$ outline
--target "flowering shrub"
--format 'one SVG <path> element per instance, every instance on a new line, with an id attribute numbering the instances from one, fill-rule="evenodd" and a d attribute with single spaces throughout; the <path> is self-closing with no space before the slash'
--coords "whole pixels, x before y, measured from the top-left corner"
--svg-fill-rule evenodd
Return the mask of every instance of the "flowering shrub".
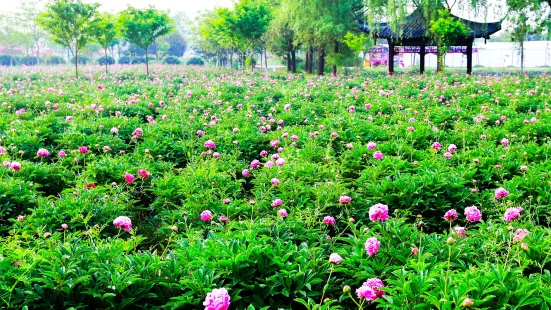
<path id="1" fill-rule="evenodd" d="M 5 68 L 0 77 L 0 229 L 0 307 L 43 309 L 81 308 L 230 309 L 448 309 L 465 307 L 495 309 L 545 309 L 551 302 L 551 236 L 549 228 L 551 192 L 548 158 L 551 128 L 551 79 L 548 75 L 528 76 L 368 76 L 332 77 L 232 72 L 198 67 L 154 66 L 149 79 L 130 66 L 113 65 L 111 77 L 106 77 L 97 66 L 85 67 L 85 76 L 76 82 L 67 68 Z"/>

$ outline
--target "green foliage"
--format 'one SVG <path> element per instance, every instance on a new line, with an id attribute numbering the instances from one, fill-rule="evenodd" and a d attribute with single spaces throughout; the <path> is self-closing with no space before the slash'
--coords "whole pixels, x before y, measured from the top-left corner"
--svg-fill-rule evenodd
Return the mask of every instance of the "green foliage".
<path id="1" fill-rule="evenodd" d="M 203 66 L 205 64 L 204 60 L 200 57 L 193 57 L 189 59 L 186 62 L 187 65 L 194 65 Z"/>
<path id="2" fill-rule="evenodd" d="M 118 21 L 121 35 L 124 39 L 144 49 L 146 53 L 146 57 L 145 61 L 146 65 L 146 73 L 149 74 L 148 59 L 147 50 L 155 41 L 159 37 L 171 33 L 174 29 L 173 21 L 168 15 L 167 13 L 157 10 L 151 7 L 146 9 L 138 9 L 130 7 L 120 13 Z"/>
<path id="3" fill-rule="evenodd" d="M 170 56 L 166 57 L 163 61 L 163 63 L 168 64 L 179 64 L 181 63 L 179 59 L 180 58 L 178 58 L 174 56 Z"/>
<path id="4" fill-rule="evenodd" d="M 65 47 L 69 48 L 74 58 L 78 59 L 78 51 L 82 49 L 90 39 L 94 27 L 96 11 L 99 6 L 97 3 L 91 4 L 84 3 L 80 0 L 55 0 L 48 4 L 45 12 L 41 13 L 36 20 L 42 29 L 48 32 L 55 42 Z M 78 62 L 75 62 L 75 74 L 78 79 Z"/>

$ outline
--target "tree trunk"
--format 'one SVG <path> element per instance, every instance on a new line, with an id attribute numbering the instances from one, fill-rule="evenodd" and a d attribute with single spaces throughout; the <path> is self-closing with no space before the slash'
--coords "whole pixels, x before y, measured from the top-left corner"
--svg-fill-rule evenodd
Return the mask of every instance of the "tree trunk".
<path id="1" fill-rule="evenodd" d="M 229 58 L 229 69 L 232 70 L 233 68 L 233 51 L 230 51 Z"/>
<path id="2" fill-rule="evenodd" d="M 332 69 L 332 75 L 335 76 L 337 75 L 337 65 L 335 64 L 333 64 Z M 335 54 L 339 52 L 339 46 L 337 41 L 335 41 L 334 50 L 334 52 Z"/>
<path id="3" fill-rule="evenodd" d="M 76 44 L 75 49 L 75 67 L 76 79 L 78 79 L 78 48 Z"/>
<path id="4" fill-rule="evenodd" d="M 522 75 L 524 72 L 524 38 L 521 38 L 520 42 L 520 71 Z"/>
<path id="5" fill-rule="evenodd" d="M 439 45 L 437 48 L 437 72 L 440 73 L 444 72 L 444 62 L 445 52 L 443 52 L 443 50 Z"/>
<path id="6" fill-rule="evenodd" d="M 309 71 L 310 66 L 309 61 L 310 63 L 309 49 L 306 51 L 305 58 L 305 69 L 308 73 Z"/>
<path id="7" fill-rule="evenodd" d="M 146 47 L 145 50 L 146 67 L 146 73 L 147 77 L 149 75 L 148 60 L 148 47 Z"/>
<path id="8" fill-rule="evenodd" d="M 292 73 L 296 73 L 296 50 L 294 47 L 293 50 L 291 52 L 291 71 Z"/>
<path id="9" fill-rule="evenodd" d="M 267 50 L 265 47 L 264 52 L 265 67 L 266 71 L 268 70 L 267 57 Z"/>
<path id="10" fill-rule="evenodd" d="M 37 63 L 39 66 L 40 62 L 40 46 L 38 40 L 37 42 Z"/>
<path id="11" fill-rule="evenodd" d="M 105 55 L 105 72 L 107 76 L 108 74 L 108 70 L 107 63 L 108 65 L 107 59 L 108 55 L 107 54 L 107 48 L 104 49 Z"/>
<path id="12" fill-rule="evenodd" d="M 286 57 L 286 61 L 287 71 L 290 72 L 291 72 L 291 57 L 290 52 L 287 52 Z"/>
<path id="13" fill-rule="evenodd" d="M 321 45 L 319 48 L 318 46 L 318 61 L 317 74 L 321 76 L 322 75 L 324 75 L 325 65 L 325 60 L 324 49 Z"/>

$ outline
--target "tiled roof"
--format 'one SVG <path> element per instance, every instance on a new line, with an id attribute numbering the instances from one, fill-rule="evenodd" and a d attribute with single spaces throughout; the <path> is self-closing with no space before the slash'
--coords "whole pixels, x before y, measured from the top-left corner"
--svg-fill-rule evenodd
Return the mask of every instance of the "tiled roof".
<path id="1" fill-rule="evenodd" d="M 398 26 L 398 34 L 391 29 L 391 26 L 386 23 L 380 23 L 373 32 L 380 38 L 403 39 L 412 39 L 430 37 L 430 34 L 425 27 L 425 23 L 423 15 L 420 9 L 418 9 L 406 17 L 406 22 Z M 489 39 L 489 36 L 501 30 L 501 22 L 485 23 L 474 22 L 455 16 L 454 17 L 462 21 L 471 31 L 466 38 L 472 39 L 473 38 L 485 38 Z M 360 28 L 367 33 L 371 32 L 368 24 L 367 24 L 360 20 Z"/>

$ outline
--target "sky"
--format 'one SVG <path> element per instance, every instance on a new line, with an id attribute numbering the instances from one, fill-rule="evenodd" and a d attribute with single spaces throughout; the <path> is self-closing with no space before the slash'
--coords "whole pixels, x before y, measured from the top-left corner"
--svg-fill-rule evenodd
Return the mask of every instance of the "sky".
<path id="1" fill-rule="evenodd" d="M 226 7 L 231 6 L 233 0 L 85 0 L 85 2 L 96 2 L 101 4 L 101 9 L 106 11 L 117 12 L 126 8 L 130 4 L 135 7 L 140 8 L 147 7 L 151 4 L 154 4 L 155 8 L 163 10 L 169 10 L 173 13 L 178 12 L 183 12 L 190 17 L 196 16 L 198 12 L 211 9 L 215 7 L 226 6 Z M 15 11 L 19 7 L 21 0 L 1 0 L 2 4 L 0 7 L 0 12 Z"/>

